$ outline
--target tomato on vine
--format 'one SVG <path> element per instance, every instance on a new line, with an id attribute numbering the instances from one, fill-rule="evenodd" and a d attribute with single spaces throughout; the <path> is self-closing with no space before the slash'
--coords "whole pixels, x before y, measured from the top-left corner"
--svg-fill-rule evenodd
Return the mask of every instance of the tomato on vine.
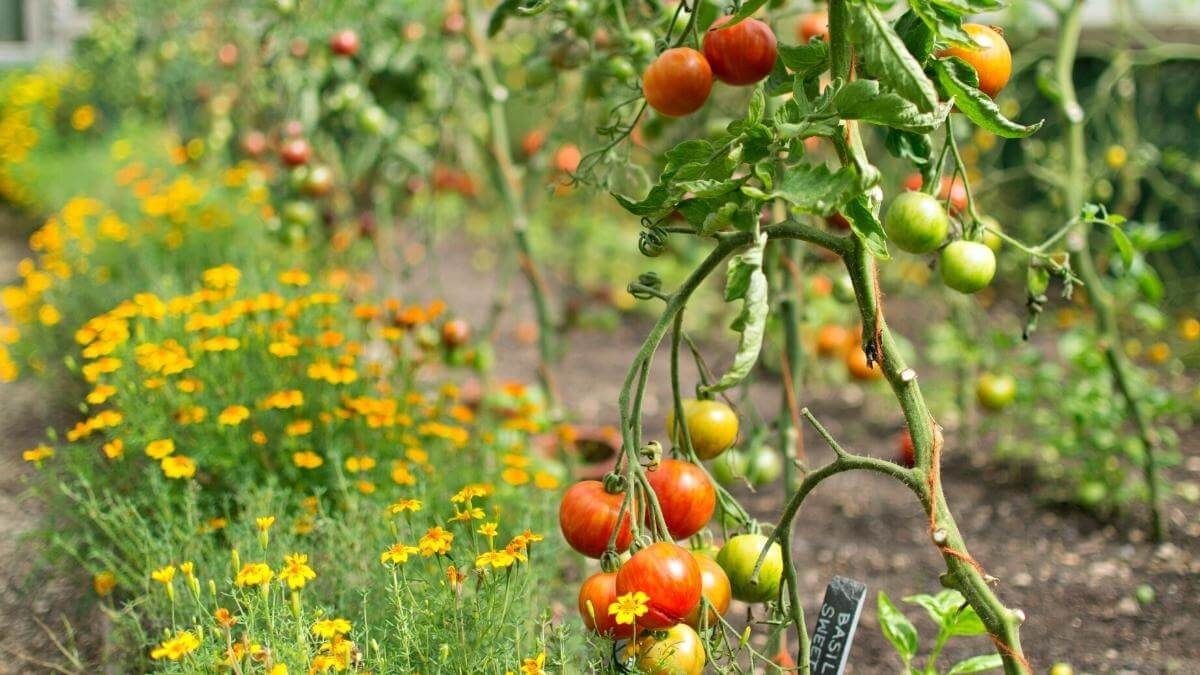
<path id="1" fill-rule="evenodd" d="M 807 44 L 814 38 L 818 38 L 822 40 L 827 40 L 829 29 L 829 19 L 827 11 L 814 11 L 802 15 L 796 26 L 796 31 L 800 44 Z"/>
<path id="2" fill-rule="evenodd" d="M 721 28 L 734 17 L 724 16 L 716 20 L 705 34 L 703 45 L 704 56 L 707 60 L 715 77 L 724 83 L 736 86 L 748 85 L 760 81 L 769 75 L 777 59 L 777 46 L 775 34 L 766 23 L 756 19 L 748 18 L 728 28 Z"/>
<path id="3" fill-rule="evenodd" d="M 624 658 L 633 660 L 638 672 L 648 675 L 702 675 L 706 661 L 706 655 L 702 641 L 696 631 L 686 624 L 680 623 L 661 633 L 653 632 L 644 635 L 624 650 Z"/>
<path id="4" fill-rule="evenodd" d="M 747 456 L 735 447 L 723 453 L 711 462 L 710 469 L 713 478 L 723 485 L 731 485 L 746 477 L 746 472 L 748 463 Z"/>
<path id="5" fill-rule="evenodd" d="M 819 356 L 834 356 L 842 353 L 853 338 L 853 334 L 849 329 L 837 324 L 825 324 L 819 329 L 816 338 L 816 350 Z"/>
<path id="6" fill-rule="evenodd" d="M 845 350 L 844 359 L 850 374 L 854 379 L 865 381 L 880 379 L 883 374 L 878 362 L 869 363 L 866 354 L 861 345 L 855 341 L 851 341 Z"/>
<path id="7" fill-rule="evenodd" d="M 883 225 L 888 238 L 902 250 L 916 254 L 928 253 L 936 249 L 949 234 L 950 220 L 938 198 L 921 192 L 904 192 L 894 198 L 885 215 Z"/>
<path id="8" fill-rule="evenodd" d="M 985 372 L 977 378 L 976 387 L 976 393 L 977 399 L 981 406 L 990 411 L 998 411 L 1004 409 L 1015 399 L 1017 391 L 1017 381 L 1010 375 Z"/>
<path id="9" fill-rule="evenodd" d="M 335 55 L 343 57 L 352 57 L 356 55 L 360 48 L 360 42 L 357 33 L 352 30 L 346 29 L 336 32 L 330 39 L 330 49 Z"/>
<path id="10" fill-rule="evenodd" d="M 309 168 L 302 179 L 301 189 L 303 193 L 311 197 L 322 197 L 328 194 L 332 190 L 333 184 L 333 173 L 327 166 L 321 165 L 316 165 Z"/>
<path id="11" fill-rule="evenodd" d="M 619 568 L 617 573 L 616 590 L 618 596 L 640 591 L 648 596 L 647 611 L 638 621 L 639 626 L 655 630 L 668 628 L 682 621 L 696 606 L 700 599 L 702 591 L 702 577 L 699 565 L 689 551 L 674 543 L 657 542 L 637 552 Z"/>
<path id="12" fill-rule="evenodd" d="M 683 403 L 684 420 L 694 450 L 699 458 L 705 460 L 715 458 L 732 446 L 737 439 L 739 426 L 736 413 L 725 403 L 713 400 L 685 399 Z M 677 445 L 683 444 L 682 434 L 676 430 L 674 410 L 670 410 L 666 421 L 668 430 Z"/>
<path id="13" fill-rule="evenodd" d="M 578 598 L 578 609 L 586 627 L 597 634 L 612 639 L 626 639 L 632 636 L 633 624 L 618 624 L 614 615 L 608 613 L 609 606 L 617 599 L 615 572 L 599 572 L 589 577 L 580 587 Z"/>
<path id="14" fill-rule="evenodd" d="M 752 579 L 754 568 L 758 558 L 769 538 L 760 534 L 743 534 L 731 538 L 721 549 L 717 556 L 716 561 L 726 573 L 730 582 L 733 597 L 744 602 L 755 603 L 775 599 L 778 594 L 783 574 L 782 552 L 778 543 L 772 542 L 760 569 L 756 584 Z"/>
<path id="15" fill-rule="evenodd" d="M 725 614 L 728 609 L 731 599 L 731 586 L 727 575 L 714 558 L 702 552 L 692 551 L 692 554 L 700 568 L 702 579 L 702 596 L 708 604 L 707 616 L 702 616 L 702 608 L 705 603 L 699 603 L 684 619 L 685 623 L 699 630 L 702 618 L 705 624 L 710 627 L 717 625 L 719 618 Z"/>
<path id="16" fill-rule="evenodd" d="M 663 459 L 656 469 L 647 471 L 647 479 L 657 498 L 665 523 L 672 538 L 676 540 L 685 539 L 699 532 L 710 521 L 716 505 L 716 491 L 703 469 L 689 462 L 673 459 Z"/>
<path id="17" fill-rule="evenodd" d="M 977 292 L 989 285 L 996 271 L 996 259 L 992 249 L 980 242 L 958 240 L 946 246 L 941 253 L 940 260 L 941 277 L 946 286 L 963 293 L 969 294 Z"/>
<path id="18" fill-rule="evenodd" d="M 685 47 L 676 47 L 665 51 L 648 66 L 643 76 L 643 91 L 648 105 L 663 115 L 677 117 L 688 115 L 701 108 L 708 99 L 712 86 L 713 74 L 709 63 L 699 51 Z"/>
<path id="19" fill-rule="evenodd" d="M 979 80 L 979 89 L 993 98 L 1005 87 L 1011 77 L 1012 67 L 1012 58 L 1010 50 L 1002 34 L 996 29 L 985 25 L 966 23 L 962 27 L 976 45 L 976 49 L 954 46 L 938 52 L 940 57 L 957 57 L 968 63 L 977 73 Z"/>
<path id="20" fill-rule="evenodd" d="M 624 495 L 608 493 L 601 482 L 590 480 L 578 482 L 564 493 L 559 511 L 560 526 L 565 540 L 575 550 L 588 557 L 599 558 L 605 551 L 613 531 L 618 528 L 618 516 Z M 619 529 L 615 542 L 615 550 L 622 553 L 632 544 L 631 516 L 628 511 L 621 515 Z"/>
<path id="21" fill-rule="evenodd" d="M 280 149 L 280 158 L 286 165 L 293 166 L 301 166 L 307 164 L 311 156 L 311 148 L 309 144 L 305 139 L 293 137 L 287 140 Z"/>

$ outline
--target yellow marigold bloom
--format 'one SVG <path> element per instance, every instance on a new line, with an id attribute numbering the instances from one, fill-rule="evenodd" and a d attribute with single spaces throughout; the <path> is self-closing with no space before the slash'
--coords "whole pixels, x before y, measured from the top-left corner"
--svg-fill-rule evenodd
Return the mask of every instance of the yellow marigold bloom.
<path id="1" fill-rule="evenodd" d="M 102 451 L 107 458 L 111 460 L 120 459 L 124 454 L 124 443 L 122 439 L 117 438 L 102 445 Z"/>
<path id="2" fill-rule="evenodd" d="M 427 463 L 429 456 L 427 452 L 418 448 L 410 448 L 405 451 L 406 457 L 415 463 L 420 464 Z"/>
<path id="3" fill-rule="evenodd" d="M 86 104 L 75 108 L 72 112 L 70 120 L 72 128 L 81 132 L 90 128 L 94 125 L 96 118 L 96 107 Z"/>
<path id="4" fill-rule="evenodd" d="M 465 521 L 469 521 L 473 519 L 483 519 L 485 516 L 483 509 L 479 507 L 468 507 L 460 511 L 456 507 L 455 511 L 455 515 L 450 518 L 451 522 Z"/>
<path id="5" fill-rule="evenodd" d="M 490 496 L 495 491 L 491 487 L 484 484 L 471 484 L 466 486 L 450 498 L 452 503 L 469 503 L 473 498 Z"/>
<path id="6" fill-rule="evenodd" d="M 532 658 L 524 659 L 521 668 L 522 675 L 545 675 L 544 665 L 546 658 L 545 652 L 541 652 L 536 657 Z"/>
<path id="7" fill-rule="evenodd" d="M 251 439 L 253 443 L 260 446 L 265 445 L 268 441 L 268 437 L 263 431 L 259 430 L 255 430 L 251 435 Z"/>
<path id="8" fill-rule="evenodd" d="M 222 517 L 215 517 L 207 520 L 198 530 L 202 533 L 210 533 L 219 531 L 225 528 L 228 523 L 226 518 Z"/>
<path id="9" fill-rule="evenodd" d="M 175 451 L 175 447 L 173 439 L 160 439 L 152 441 L 145 446 L 145 453 L 153 459 L 161 459 L 171 454 Z"/>
<path id="10" fill-rule="evenodd" d="M 107 401 L 117 391 L 115 387 L 107 384 L 99 384 L 87 395 L 86 399 L 89 404 L 98 405 Z"/>
<path id="11" fill-rule="evenodd" d="M 511 542 L 503 548 L 505 552 L 519 562 L 528 562 L 528 557 L 526 554 L 524 546 L 518 546 L 515 542 Z"/>
<path id="12" fill-rule="evenodd" d="M 196 650 L 200 645 L 200 639 L 190 631 L 180 631 L 173 637 L 163 642 L 151 651 L 151 658 L 157 660 L 167 659 L 174 661 L 178 661 L 188 654 Z"/>
<path id="13" fill-rule="evenodd" d="M 246 563 L 238 572 L 235 579 L 235 584 L 240 587 L 255 586 L 266 585 L 274 577 L 274 573 L 266 563 Z"/>
<path id="14" fill-rule="evenodd" d="M 416 478 L 411 472 L 408 466 L 404 462 L 396 461 L 392 463 L 390 475 L 391 478 L 396 484 L 404 486 L 412 486 L 416 484 Z"/>
<path id="15" fill-rule="evenodd" d="M 225 408 L 218 416 L 218 424 L 222 426 L 232 426 L 237 425 L 249 418 L 250 412 L 246 406 L 238 405 L 232 405 Z"/>
<path id="16" fill-rule="evenodd" d="M 218 267 L 207 269 L 202 274 L 203 283 L 209 288 L 216 290 L 223 290 L 235 288 L 239 283 L 241 274 L 239 270 L 231 265 L 227 264 Z"/>
<path id="17" fill-rule="evenodd" d="M 38 311 L 38 319 L 40 323 L 46 326 L 52 326 L 57 324 L 61 321 L 62 315 L 54 306 L 46 304 L 40 307 Z"/>
<path id="18" fill-rule="evenodd" d="M 510 467 L 503 470 L 501 474 L 502 480 L 506 483 L 513 486 L 518 486 L 523 485 L 529 482 L 530 478 L 529 474 L 525 470 L 517 468 Z"/>
<path id="19" fill-rule="evenodd" d="M 289 588 L 295 590 L 303 588 L 308 581 L 316 578 L 316 573 L 307 564 L 308 556 L 304 554 L 295 553 L 285 556 L 284 566 L 279 573 L 279 577 L 286 582 Z"/>
<path id="20" fill-rule="evenodd" d="M 377 490 L 375 483 L 367 480 L 358 480 L 355 484 L 356 488 L 363 494 L 372 494 Z"/>
<path id="21" fill-rule="evenodd" d="M 175 576 L 177 569 L 174 565 L 167 565 L 151 572 L 151 578 L 165 585 L 170 585 Z"/>
<path id="22" fill-rule="evenodd" d="M 487 551 L 477 556 L 475 562 L 475 567 L 478 569 L 490 566 L 493 568 L 504 568 L 512 566 L 517 560 L 512 554 L 505 550 L 498 551 Z"/>
<path id="23" fill-rule="evenodd" d="M 431 557 L 438 554 L 449 554 L 454 537 L 454 534 L 438 526 L 429 529 L 423 537 L 419 540 L 418 545 L 421 554 L 425 557 Z"/>
<path id="24" fill-rule="evenodd" d="M 203 421 L 207 415 L 207 410 L 199 406 L 191 406 L 178 409 L 174 414 L 174 419 L 182 425 L 195 424 Z"/>
<path id="25" fill-rule="evenodd" d="M 201 348 L 206 351 L 214 352 L 227 351 L 236 351 L 240 346 L 240 341 L 236 338 L 225 336 L 216 336 L 201 342 Z"/>
<path id="26" fill-rule="evenodd" d="M 178 479 L 183 479 L 192 478 L 196 472 L 196 465 L 194 461 L 188 457 L 181 455 L 173 455 L 161 459 L 161 468 L 164 474 L 167 478 Z"/>
<path id="27" fill-rule="evenodd" d="M 267 674 L 268 675 L 288 675 L 288 669 L 286 664 L 281 663 L 277 663 L 271 667 Z"/>
<path id="28" fill-rule="evenodd" d="M 267 408 L 282 409 L 286 409 L 303 405 L 304 401 L 303 393 L 298 390 L 282 390 L 269 395 L 262 401 L 262 407 Z"/>
<path id="29" fill-rule="evenodd" d="M 267 532 L 273 525 L 276 519 L 274 516 L 264 516 L 262 517 L 257 517 L 255 521 L 257 527 L 260 532 Z"/>
<path id="30" fill-rule="evenodd" d="M 343 636 L 351 632 L 352 626 L 350 622 L 342 618 L 324 619 L 314 624 L 311 630 L 313 634 L 328 640 L 339 636 Z"/>
<path id="31" fill-rule="evenodd" d="M 294 268 L 281 272 L 278 276 L 279 282 L 286 285 L 297 286 L 307 286 L 311 281 L 311 277 L 308 272 L 298 268 Z"/>
<path id="32" fill-rule="evenodd" d="M 510 452 L 502 455 L 502 461 L 505 465 L 517 468 L 523 468 L 528 466 L 532 461 L 528 456 L 514 452 Z"/>
<path id="33" fill-rule="evenodd" d="M 54 450 L 48 446 L 43 444 L 31 449 L 26 450 L 21 454 L 24 461 L 35 463 L 40 466 L 41 463 L 54 455 Z"/>
<path id="34" fill-rule="evenodd" d="M 408 511 L 414 513 L 422 509 L 422 502 L 416 499 L 406 498 L 391 504 L 387 507 L 387 512 L 391 515 L 396 515 Z"/>
<path id="35" fill-rule="evenodd" d="M 269 353 L 279 358 L 284 358 L 296 356 L 298 352 L 296 345 L 287 341 L 277 341 L 269 344 L 268 349 Z"/>
<path id="36" fill-rule="evenodd" d="M 608 608 L 608 614 L 616 617 L 616 623 L 623 625 L 632 625 L 637 618 L 647 614 L 649 596 L 640 590 L 617 597 L 615 602 L 611 603 Z"/>
<path id="37" fill-rule="evenodd" d="M 227 629 L 230 628 L 237 623 L 239 619 L 231 613 L 229 609 L 221 607 L 214 611 L 214 618 L 220 626 Z"/>
<path id="38" fill-rule="evenodd" d="M 465 581 L 467 577 L 466 573 L 461 572 L 452 564 L 447 567 L 446 573 L 448 581 L 455 590 L 459 589 Z"/>
<path id="39" fill-rule="evenodd" d="M 1189 317 L 1182 320 L 1179 328 L 1182 338 L 1188 341 L 1193 341 L 1200 340 L 1200 320 L 1193 317 Z"/>
<path id="40" fill-rule="evenodd" d="M 558 488 L 560 484 L 559 479 L 554 475 L 544 471 L 537 471 L 534 476 L 534 483 L 536 487 L 545 490 L 554 490 Z"/>
<path id="41" fill-rule="evenodd" d="M 400 543 L 395 543 L 382 553 L 380 557 L 381 563 L 394 565 L 406 563 L 409 556 L 417 553 L 421 550 L 417 547 L 410 546 Z"/>
<path id="42" fill-rule="evenodd" d="M 535 533 L 528 529 L 526 530 L 512 539 L 512 544 L 524 548 L 533 543 L 544 541 L 544 536 Z"/>
<path id="43" fill-rule="evenodd" d="M 109 595 L 114 589 L 116 585 L 116 578 L 114 573 L 110 571 L 105 571 L 96 574 L 93 578 L 93 587 L 96 594 L 101 597 Z"/>
<path id="44" fill-rule="evenodd" d="M 370 456 L 361 455 L 359 456 L 353 456 L 346 459 L 344 464 L 347 471 L 355 473 L 368 471 L 376 466 L 376 461 Z"/>
<path id="45" fill-rule="evenodd" d="M 323 458 L 315 452 L 307 450 L 293 453 L 292 458 L 295 465 L 300 468 L 307 469 L 314 469 L 320 467 L 323 463 Z"/>
<path id="46" fill-rule="evenodd" d="M 311 433 L 313 426 L 311 420 L 296 420 L 296 421 L 289 423 L 285 429 L 286 435 L 295 437 Z"/>

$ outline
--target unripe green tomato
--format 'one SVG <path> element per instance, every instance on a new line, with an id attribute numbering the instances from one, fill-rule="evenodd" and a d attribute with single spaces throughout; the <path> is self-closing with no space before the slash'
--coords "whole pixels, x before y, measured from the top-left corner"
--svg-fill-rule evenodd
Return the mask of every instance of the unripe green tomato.
<path id="1" fill-rule="evenodd" d="M 608 59 L 606 66 L 609 73 L 613 78 L 621 82 L 630 82 L 636 79 L 637 75 L 637 71 L 629 60 L 623 57 L 615 56 Z"/>
<path id="2" fill-rule="evenodd" d="M 1017 395 L 1017 383 L 1013 376 L 1006 374 L 997 374 L 985 372 L 979 375 L 976 384 L 976 393 L 979 404 L 987 410 L 998 411 L 1010 405 Z"/>
<path id="3" fill-rule="evenodd" d="M 833 295 L 835 299 L 842 303 L 853 303 L 856 299 L 852 279 L 848 274 L 843 274 L 834 280 Z"/>
<path id="4" fill-rule="evenodd" d="M 1081 485 L 1078 489 L 1076 497 L 1077 501 L 1082 505 L 1089 508 L 1094 508 L 1100 505 L 1107 498 L 1108 491 L 1105 485 L 1098 481 L 1090 481 Z"/>
<path id="5" fill-rule="evenodd" d="M 760 446 L 751 452 L 747 462 L 746 473 L 747 478 L 753 486 L 760 487 L 773 482 L 779 478 L 783 469 L 783 459 L 781 454 L 769 446 Z"/>
<path id="6" fill-rule="evenodd" d="M 296 192 L 302 192 L 308 177 L 309 169 L 307 165 L 302 165 L 296 167 L 289 172 L 288 177 L 289 184 L 292 190 Z"/>
<path id="7" fill-rule="evenodd" d="M 943 283 L 954 290 L 967 294 L 978 292 L 990 284 L 996 271 L 996 262 L 995 253 L 985 244 L 971 241 L 957 240 L 946 246 L 940 255 L 940 269 Z"/>
<path id="8" fill-rule="evenodd" d="M 318 215 L 314 206 L 306 201 L 290 201 L 284 205 L 283 212 L 283 219 L 286 224 L 308 227 L 316 221 Z"/>
<path id="9" fill-rule="evenodd" d="M 946 237 L 949 231 L 950 222 L 943 206 L 936 197 L 922 192 L 904 192 L 894 198 L 885 215 L 883 225 L 888 238 L 902 250 L 916 254 L 928 253 L 936 249 Z"/>
<path id="10" fill-rule="evenodd" d="M 476 344 L 471 365 L 477 372 L 484 373 L 490 372 L 494 365 L 495 361 L 495 352 L 490 342 L 485 341 Z"/>
<path id="11" fill-rule="evenodd" d="M 655 39 L 653 34 L 649 31 L 645 29 L 638 29 L 631 32 L 629 36 L 630 45 L 634 54 L 640 58 L 648 58 L 654 55 L 655 51 Z"/>
<path id="12" fill-rule="evenodd" d="M 295 0 L 275 0 L 275 6 L 277 11 L 282 14 L 290 14 L 295 8 Z"/>
<path id="13" fill-rule="evenodd" d="M 1064 662 L 1060 662 L 1053 665 L 1049 671 L 1049 675 L 1074 675 L 1073 667 L 1069 664 Z"/>
<path id="14" fill-rule="evenodd" d="M 980 239 L 993 253 L 998 254 L 1003 244 L 1003 239 L 995 232 L 1003 232 L 1002 227 L 996 219 L 990 216 L 985 216 L 981 218 L 981 224 L 987 228 L 982 231 Z"/>
<path id="15" fill-rule="evenodd" d="M 715 458 L 733 445 L 737 440 L 739 423 L 736 413 L 726 404 L 720 401 L 687 399 L 682 402 L 685 423 L 692 447 L 698 457 L 704 460 Z M 666 426 L 677 444 L 683 444 L 682 433 L 676 433 L 673 405 L 667 416 Z"/>
<path id="16" fill-rule="evenodd" d="M 759 534 L 746 534 L 733 537 L 723 546 L 717 556 L 717 561 L 729 578 L 733 597 L 739 600 L 750 603 L 763 602 L 777 598 L 783 573 L 782 553 L 778 543 L 772 543 L 760 569 L 756 585 L 751 580 L 754 567 L 761 552 L 766 545 L 769 537 Z"/>
<path id="17" fill-rule="evenodd" d="M 740 450 L 730 449 L 710 462 L 710 471 L 714 479 L 722 485 L 733 485 L 746 476 L 747 468 L 747 457 Z"/>
<path id="18" fill-rule="evenodd" d="M 368 133 L 372 135 L 378 135 L 384 131 L 388 121 L 388 117 L 385 111 L 377 105 L 372 105 L 364 108 L 360 111 L 358 120 L 361 128 Z"/>

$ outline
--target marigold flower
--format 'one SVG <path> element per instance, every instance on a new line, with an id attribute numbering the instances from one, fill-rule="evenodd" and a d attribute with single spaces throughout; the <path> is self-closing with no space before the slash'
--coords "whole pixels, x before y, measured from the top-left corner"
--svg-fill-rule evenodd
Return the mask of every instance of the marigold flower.
<path id="1" fill-rule="evenodd" d="M 416 499 L 406 498 L 390 504 L 387 508 L 387 512 L 391 515 L 396 515 L 408 511 L 414 513 L 422 509 L 422 502 Z"/>
<path id="2" fill-rule="evenodd" d="M 522 675 L 545 675 L 544 665 L 546 658 L 545 652 L 541 652 L 536 657 L 532 658 L 524 659 L 521 668 Z"/>
<path id="3" fill-rule="evenodd" d="M 530 476 L 528 472 L 522 469 L 513 467 L 505 468 L 501 473 L 501 479 L 506 483 L 513 486 L 518 486 L 523 485 L 529 482 Z"/>
<path id="4" fill-rule="evenodd" d="M 640 590 L 617 597 L 615 602 L 611 603 L 608 608 L 608 614 L 615 616 L 616 623 L 622 625 L 632 625 L 637 618 L 647 614 L 649 596 Z"/>
<path id="5" fill-rule="evenodd" d="M 488 522 L 483 524 L 477 529 L 478 533 L 490 538 L 497 536 L 498 523 L 494 522 Z"/>
<path id="6" fill-rule="evenodd" d="M 255 521 L 259 531 L 264 533 L 268 531 L 274 523 L 276 519 L 274 516 L 263 516 L 261 517 L 257 517 Z"/>
<path id="7" fill-rule="evenodd" d="M 119 459 L 123 456 L 125 447 L 122 439 L 117 438 L 102 445 L 102 451 L 107 458 L 111 460 Z"/>
<path id="8" fill-rule="evenodd" d="M 504 568 L 509 567 L 515 563 L 516 559 L 512 554 L 505 550 L 498 551 L 488 551 L 476 556 L 475 565 L 476 569 L 485 567 L 489 565 L 494 568 Z"/>
<path id="9" fill-rule="evenodd" d="M 459 571 L 455 565 L 451 564 L 447 568 L 446 572 L 447 578 L 451 586 L 457 590 L 457 589 L 461 588 L 467 577 L 465 573 Z"/>
<path id="10" fill-rule="evenodd" d="M 175 576 L 177 569 L 174 565 L 167 565 L 151 572 L 151 578 L 165 585 L 171 584 Z"/>
<path id="11" fill-rule="evenodd" d="M 235 579 L 235 584 L 240 587 L 255 586 L 266 585 L 274 577 L 274 573 L 266 563 L 247 563 L 238 572 Z"/>
<path id="12" fill-rule="evenodd" d="M 293 461 L 296 466 L 303 469 L 314 469 L 320 467 L 323 463 L 323 458 L 319 455 L 312 451 L 300 451 L 293 453 L 292 457 Z"/>
<path id="13" fill-rule="evenodd" d="M 239 621 L 238 617 L 234 616 L 228 608 L 221 607 L 214 611 L 214 618 L 218 624 L 225 629 L 229 629 Z"/>
<path id="14" fill-rule="evenodd" d="M 183 479 L 192 478 L 196 472 L 196 465 L 194 461 L 187 456 L 179 455 L 173 455 L 161 459 L 161 468 L 164 474 L 167 478 L 178 479 Z"/>
<path id="15" fill-rule="evenodd" d="M 326 639 L 330 639 L 348 634 L 351 630 L 352 626 L 350 622 L 342 618 L 324 619 L 314 624 L 311 630 L 313 634 Z"/>
<path id="16" fill-rule="evenodd" d="M 246 406 L 238 405 L 230 405 L 223 410 L 218 416 L 218 424 L 222 426 L 232 426 L 237 425 L 249 418 L 250 412 Z"/>
<path id="17" fill-rule="evenodd" d="M 290 589 L 296 590 L 304 587 L 309 580 L 314 579 L 316 575 L 313 569 L 307 565 L 308 556 L 304 554 L 294 553 L 285 557 L 285 563 L 279 574 L 280 579 L 284 580 Z"/>
<path id="18" fill-rule="evenodd" d="M 173 440 L 168 438 L 155 440 L 148 443 L 145 448 L 145 453 L 153 459 L 162 459 L 172 454 L 175 450 L 175 446 Z"/>
<path id="19" fill-rule="evenodd" d="M 454 537 L 453 533 L 445 530 L 439 525 L 429 529 L 423 537 L 419 540 L 418 544 L 421 554 L 425 557 L 431 557 L 438 554 L 449 554 Z"/>
<path id="20" fill-rule="evenodd" d="M 409 556 L 421 552 L 418 547 L 409 546 L 401 543 L 395 543 L 382 553 L 380 557 L 381 563 L 394 565 L 406 563 Z"/>
<path id="21" fill-rule="evenodd" d="M 376 463 L 375 459 L 369 456 L 360 456 L 351 456 L 345 460 L 345 466 L 346 470 L 353 473 L 364 472 L 376 467 Z"/>
<path id="22" fill-rule="evenodd" d="M 26 450 L 22 453 L 22 460 L 34 463 L 40 466 L 43 461 L 54 455 L 54 450 L 49 446 L 42 444 L 32 449 Z"/>
<path id="23" fill-rule="evenodd" d="M 479 507 L 470 507 L 460 511 L 456 507 L 455 514 L 449 519 L 453 522 L 465 522 L 474 519 L 483 519 L 485 516 L 483 509 Z"/>
<path id="24" fill-rule="evenodd" d="M 203 282 L 206 286 L 215 290 L 224 290 L 236 287 L 240 279 L 241 274 L 238 269 L 229 264 L 225 264 L 218 267 L 207 269 L 202 274 L 202 278 Z"/>
<path id="25" fill-rule="evenodd" d="M 117 581 L 114 573 L 110 571 L 103 571 L 93 576 L 93 587 L 96 594 L 101 597 L 107 596 L 112 592 L 116 585 Z"/>
<path id="26" fill-rule="evenodd" d="M 196 650 L 200 645 L 200 639 L 190 631 L 180 631 L 173 637 L 164 641 L 151 651 L 151 658 L 157 660 L 165 659 L 174 661 L 178 661 L 188 654 Z"/>
<path id="27" fill-rule="evenodd" d="M 293 268 L 282 272 L 278 276 L 279 282 L 285 285 L 295 286 L 299 287 L 308 285 L 311 281 L 311 277 L 308 272 L 298 268 Z"/>
<path id="28" fill-rule="evenodd" d="M 547 490 L 556 490 L 560 485 L 560 480 L 554 475 L 544 471 L 538 471 L 534 476 L 534 485 L 540 489 Z"/>

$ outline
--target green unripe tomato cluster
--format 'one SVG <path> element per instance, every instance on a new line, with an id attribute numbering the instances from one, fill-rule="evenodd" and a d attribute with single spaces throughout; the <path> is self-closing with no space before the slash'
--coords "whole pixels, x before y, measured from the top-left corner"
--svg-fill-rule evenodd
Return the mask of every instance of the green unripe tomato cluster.
<path id="1" fill-rule="evenodd" d="M 990 284 L 996 272 L 996 260 L 994 252 L 986 244 L 974 241 L 958 240 L 944 247 L 940 257 L 941 277 L 946 286 L 966 294 L 976 293 Z"/>
<path id="2" fill-rule="evenodd" d="M 916 254 L 928 253 L 938 248 L 949 233 L 950 221 L 945 209 L 936 197 L 922 192 L 905 192 L 894 198 L 885 215 L 883 225 L 889 240 L 902 250 Z"/>
<path id="3" fill-rule="evenodd" d="M 743 534 L 729 539 L 717 555 L 716 560 L 729 578 L 733 597 L 741 601 L 753 603 L 769 601 L 777 597 L 783 574 L 782 552 L 778 543 L 772 543 L 759 571 L 757 583 L 753 583 L 752 576 L 757 560 L 769 538 L 760 534 Z"/>

